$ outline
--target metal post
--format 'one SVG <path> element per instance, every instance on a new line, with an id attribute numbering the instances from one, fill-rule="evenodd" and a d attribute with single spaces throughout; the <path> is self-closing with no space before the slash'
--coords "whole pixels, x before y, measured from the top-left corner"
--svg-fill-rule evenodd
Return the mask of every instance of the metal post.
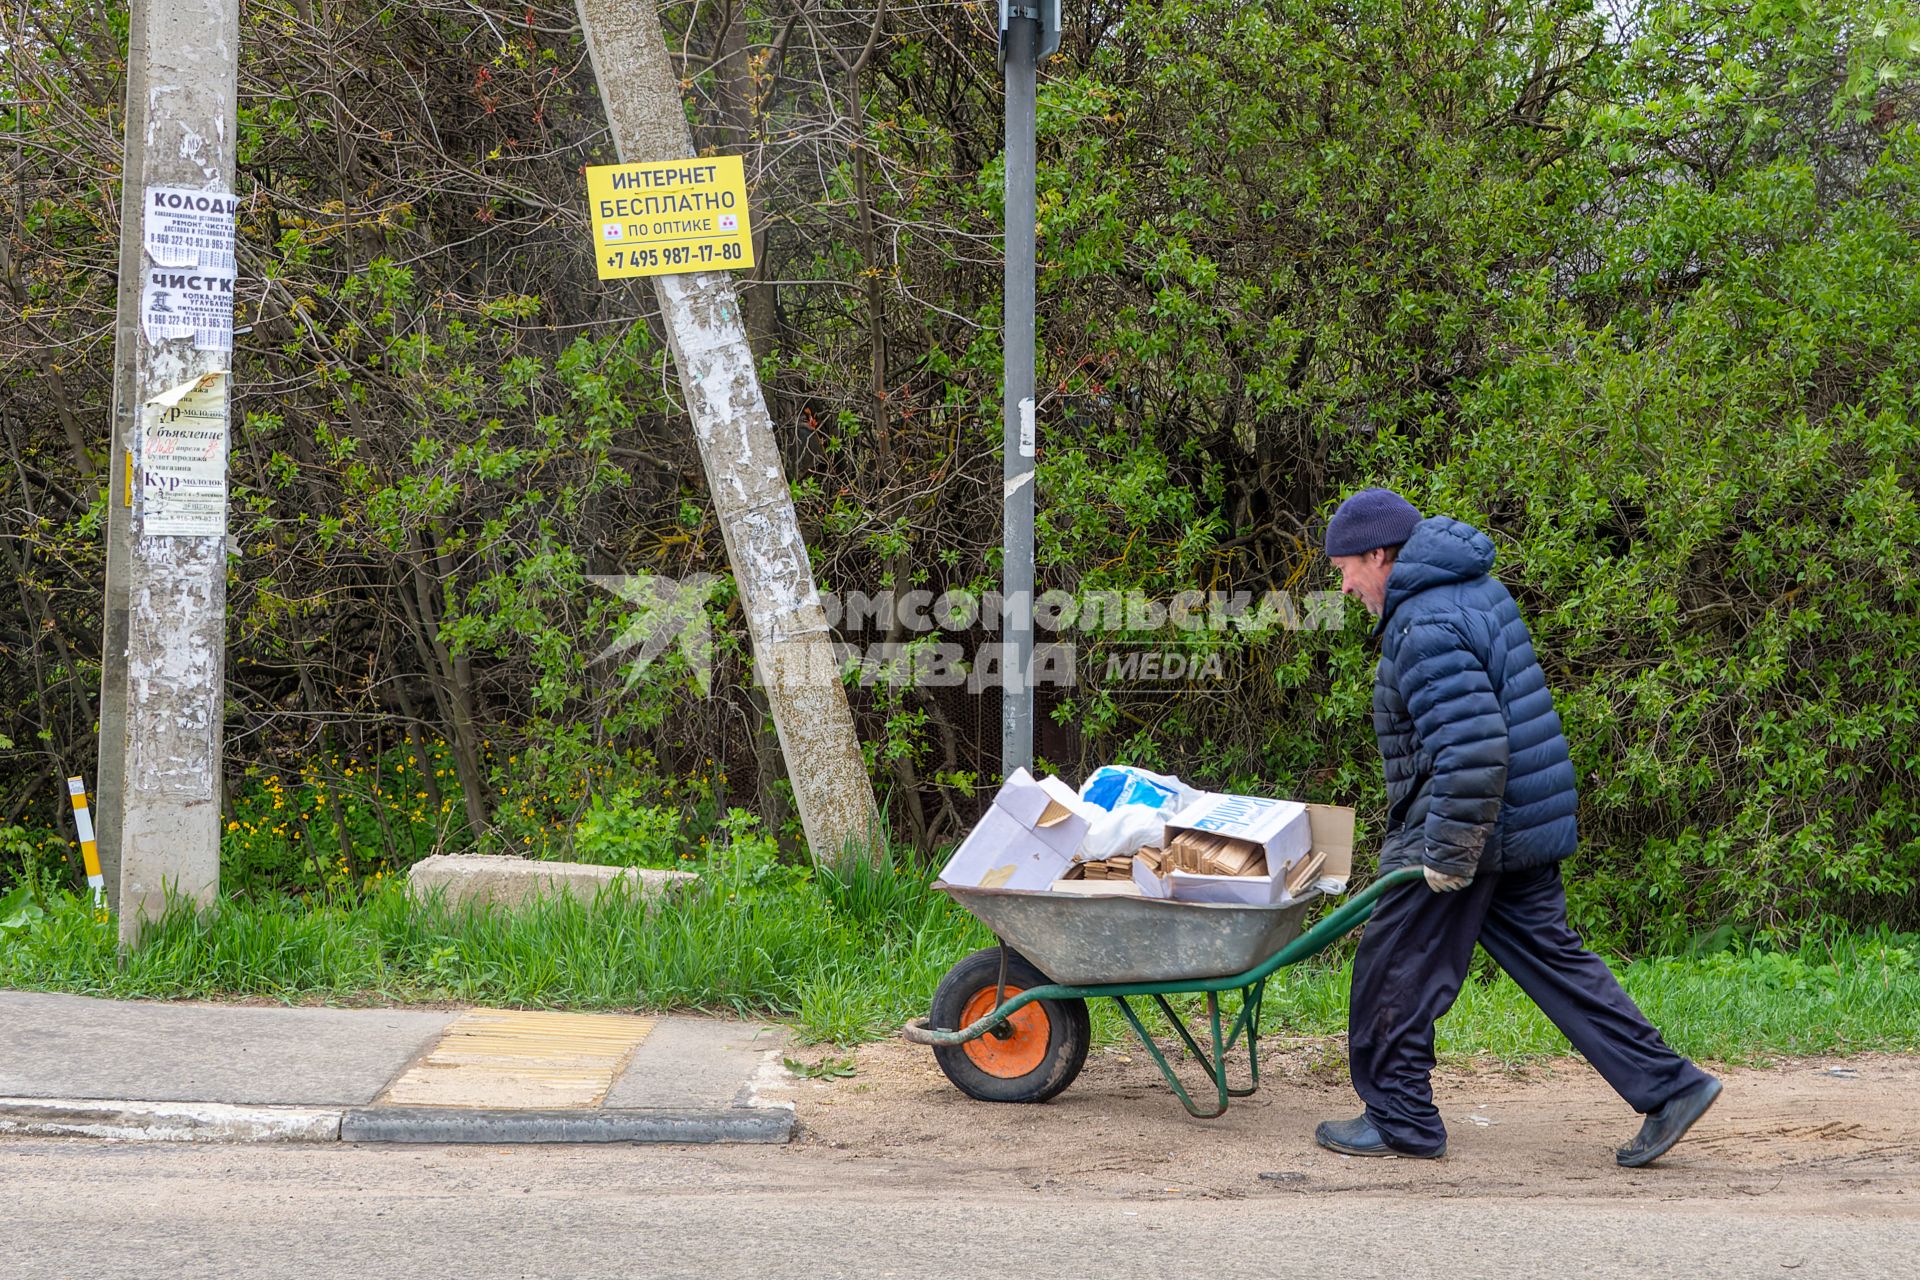
<path id="1" fill-rule="evenodd" d="M 1003 418 L 1003 708 L 1002 775 L 1031 766 L 1033 758 L 1033 687 L 1029 671 L 1033 646 L 1035 405 L 1035 278 L 1036 238 L 1035 147 L 1036 75 L 1042 24 L 1033 17 L 1015 16 L 1006 20 L 1003 42 L 1005 89 L 1005 166 Z"/>
<path id="2" fill-rule="evenodd" d="M 122 255 L 121 343 L 115 360 L 132 375 L 116 388 L 113 506 L 125 517 L 124 575 L 110 575 L 104 705 L 114 694 L 117 625 L 124 640 L 124 732 L 114 735 L 110 710 L 102 711 L 102 779 L 120 782 L 113 832 L 117 850 L 121 942 L 131 945 L 173 891 L 204 904 L 213 901 L 218 885 L 226 563 L 225 493 L 231 329 L 238 0 L 134 0 L 127 137 Z"/>

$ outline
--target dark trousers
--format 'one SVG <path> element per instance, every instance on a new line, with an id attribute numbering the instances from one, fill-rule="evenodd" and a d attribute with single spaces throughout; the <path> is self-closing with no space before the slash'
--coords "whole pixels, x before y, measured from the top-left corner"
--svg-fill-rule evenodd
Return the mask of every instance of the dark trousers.
<path id="1" fill-rule="evenodd" d="M 1478 941 L 1635 1111 L 1649 1112 L 1707 1076 L 1667 1046 L 1598 956 L 1587 950 L 1569 925 L 1559 866 L 1538 869 L 1483 875 L 1459 892 L 1440 894 L 1418 884 L 1389 892 L 1365 927 L 1354 963 L 1349 1024 L 1350 1074 L 1372 1122 L 1390 1145 L 1410 1153 L 1432 1153 L 1444 1144 L 1447 1133 L 1432 1099 L 1429 1075 L 1434 1063 L 1434 1025 L 1456 999 Z"/>

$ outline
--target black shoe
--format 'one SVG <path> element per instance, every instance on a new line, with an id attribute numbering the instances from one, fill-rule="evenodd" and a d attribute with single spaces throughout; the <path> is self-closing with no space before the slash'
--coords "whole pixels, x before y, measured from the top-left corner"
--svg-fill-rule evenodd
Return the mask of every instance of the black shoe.
<path id="1" fill-rule="evenodd" d="M 1640 1131 L 1629 1145 L 1616 1152 L 1617 1163 L 1623 1167 L 1636 1168 L 1648 1165 L 1669 1151 L 1707 1111 L 1722 1091 L 1722 1082 L 1710 1078 L 1678 1094 L 1647 1115 Z"/>
<path id="2" fill-rule="evenodd" d="M 1366 1157 L 1402 1157 L 1420 1159 L 1438 1159 L 1446 1155 L 1444 1142 L 1438 1150 L 1426 1153 L 1407 1151 L 1390 1146 L 1365 1114 L 1351 1120 L 1322 1122 L 1316 1129 L 1316 1140 L 1322 1147 L 1346 1155 Z"/>

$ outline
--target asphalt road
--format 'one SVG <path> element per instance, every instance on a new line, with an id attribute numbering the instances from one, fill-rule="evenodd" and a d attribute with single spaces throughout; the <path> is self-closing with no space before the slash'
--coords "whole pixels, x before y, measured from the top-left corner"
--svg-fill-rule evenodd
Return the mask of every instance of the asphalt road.
<path id="1" fill-rule="evenodd" d="M 1423 1192 L 1309 1196 L 1282 1184 L 1256 1184 L 1242 1198 L 1058 1193 L 983 1185 L 978 1177 L 946 1181 L 917 1167 L 857 1166 L 808 1148 L 441 1148 L 204 1146 L 0 1139 L 0 1181 L 7 1204 L 0 1273 L 10 1277 L 389 1277 L 824 1277 L 1139 1276 L 1407 1278 L 1584 1277 L 1912 1277 L 1920 1263 L 1920 1223 L 1910 1213 L 1841 1202 L 1792 1205 L 1658 1198 L 1593 1202 Z"/>

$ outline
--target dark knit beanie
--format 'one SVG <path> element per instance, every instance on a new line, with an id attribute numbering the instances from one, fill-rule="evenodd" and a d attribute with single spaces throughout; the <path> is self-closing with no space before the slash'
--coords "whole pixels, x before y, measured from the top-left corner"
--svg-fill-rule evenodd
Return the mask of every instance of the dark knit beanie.
<path id="1" fill-rule="evenodd" d="M 1328 556 L 1358 555 L 1377 548 L 1399 546 L 1408 540 L 1414 528 L 1423 518 L 1421 512 L 1397 493 L 1383 488 L 1370 488 L 1356 492 L 1343 501 L 1329 522 L 1325 537 L 1325 549 Z"/>

